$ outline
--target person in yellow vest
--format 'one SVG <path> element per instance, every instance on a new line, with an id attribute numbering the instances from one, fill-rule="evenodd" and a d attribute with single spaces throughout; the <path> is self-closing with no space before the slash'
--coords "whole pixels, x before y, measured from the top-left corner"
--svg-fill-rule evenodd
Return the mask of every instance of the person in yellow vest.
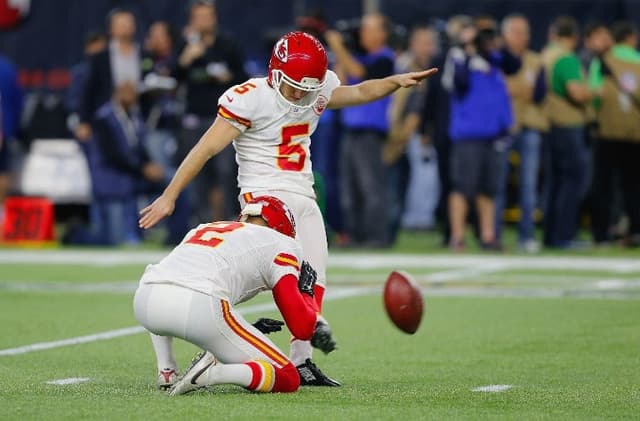
<path id="1" fill-rule="evenodd" d="M 628 237 L 626 243 L 631 246 L 640 246 L 640 53 L 636 50 L 638 41 L 638 30 L 631 22 L 618 22 L 612 28 L 615 43 L 614 47 L 600 59 L 593 62 L 590 71 L 590 86 L 601 91 L 601 95 L 596 99 L 598 128 L 598 139 L 596 143 L 592 232 L 594 242 L 602 244 L 612 240 L 610 227 L 612 212 L 613 194 L 618 188 L 622 193 L 625 213 L 629 219 Z"/>
<path id="2" fill-rule="evenodd" d="M 575 52 L 579 38 L 579 30 L 575 19 L 567 16 L 561 16 L 554 21 L 551 28 L 552 42 L 541 52 L 549 87 L 545 101 L 545 109 L 551 125 L 545 152 L 545 174 L 547 182 L 547 201 L 545 211 L 544 244 L 551 247 L 564 248 L 573 246 L 578 227 L 579 205 L 582 198 L 584 181 L 588 168 L 588 149 L 585 142 L 585 127 L 587 120 L 587 110 L 593 96 L 587 85 L 585 76 L 578 57 Z"/>
<path id="3" fill-rule="evenodd" d="M 527 252 L 538 252 L 539 245 L 535 238 L 534 212 L 536 207 L 539 169 L 542 141 L 542 132 L 546 132 L 549 127 L 548 121 L 541 107 L 547 88 L 544 69 L 540 55 L 529 49 L 530 32 L 529 23 L 523 15 L 513 14 L 506 17 L 502 22 L 502 34 L 505 45 L 512 55 L 519 58 L 522 64 L 518 72 L 506 77 L 507 86 L 511 97 L 515 120 L 511 148 L 517 152 L 519 157 L 519 203 L 521 212 L 518 235 L 520 249 Z M 496 203 L 496 226 L 497 238 L 501 237 L 502 217 L 505 201 L 508 172 L 508 152 L 504 157 Z"/>

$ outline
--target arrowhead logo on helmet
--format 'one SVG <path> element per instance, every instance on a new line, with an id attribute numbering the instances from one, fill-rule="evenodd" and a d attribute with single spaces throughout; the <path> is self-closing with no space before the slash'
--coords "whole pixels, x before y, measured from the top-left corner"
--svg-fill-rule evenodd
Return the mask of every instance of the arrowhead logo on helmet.
<path id="1" fill-rule="evenodd" d="M 281 62 L 286 63 L 288 60 L 288 40 L 285 38 L 281 38 L 276 45 L 274 51 L 275 51 L 275 55 Z"/>

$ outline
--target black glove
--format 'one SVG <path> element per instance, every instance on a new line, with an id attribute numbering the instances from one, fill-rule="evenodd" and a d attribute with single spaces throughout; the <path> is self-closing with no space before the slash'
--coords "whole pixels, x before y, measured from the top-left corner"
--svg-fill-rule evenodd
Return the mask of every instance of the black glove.
<path id="1" fill-rule="evenodd" d="M 264 334 L 269 334 L 275 332 L 281 331 L 284 324 L 282 321 L 268 318 L 260 318 L 252 325 L 257 329 Z"/>
<path id="2" fill-rule="evenodd" d="M 317 278 L 317 274 L 316 272 L 307 261 L 303 261 L 301 267 L 298 283 L 299 292 L 307 294 L 312 297 L 314 296 L 314 289 L 316 282 Z"/>
<path id="3" fill-rule="evenodd" d="M 337 348 L 335 340 L 332 337 L 332 332 L 328 324 L 320 320 L 318 320 L 316 324 L 315 331 L 313 336 L 311 340 L 311 345 L 315 348 L 319 349 L 325 354 L 329 353 Z"/>

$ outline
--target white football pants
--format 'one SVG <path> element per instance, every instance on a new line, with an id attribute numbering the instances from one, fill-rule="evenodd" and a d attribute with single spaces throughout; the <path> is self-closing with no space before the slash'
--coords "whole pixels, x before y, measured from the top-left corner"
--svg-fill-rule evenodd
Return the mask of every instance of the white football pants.
<path id="1" fill-rule="evenodd" d="M 225 364 L 264 360 L 279 368 L 289 364 L 289 359 L 266 336 L 251 325 L 239 314 L 235 311 L 228 301 L 178 286 L 169 284 L 141 284 L 135 293 L 134 302 L 135 317 L 145 328 L 156 335 L 180 338 L 196 345 L 214 354 L 219 361 Z"/>

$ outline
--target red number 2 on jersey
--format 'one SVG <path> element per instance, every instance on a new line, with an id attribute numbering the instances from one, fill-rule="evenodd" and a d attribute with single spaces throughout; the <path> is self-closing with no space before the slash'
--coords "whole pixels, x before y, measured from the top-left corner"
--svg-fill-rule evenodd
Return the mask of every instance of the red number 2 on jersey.
<path id="1" fill-rule="evenodd" d="M 278 147 L 278 155 L 277 162 L 280 169 L 288 171 L 302 171 L 305 163 L 307 152 L 299 142 L 294 142 L 295 139 L 309 134 L 309 126 L 308 122 L 303 124 L 295 125 L 283 127 L 281 135 L 282 139 L 282 143 Z"/>
<path id="2" fill-rule="evenodd" d="M 225 240 L 219 235 L 230 232 L 245 227 L 241 222 L 215 222 L 210 224 L 205 227 L 196 231 L 193 236 L 186 240 L 185 243 L 202 245 L 212 247 L 216 247 Z"/>

